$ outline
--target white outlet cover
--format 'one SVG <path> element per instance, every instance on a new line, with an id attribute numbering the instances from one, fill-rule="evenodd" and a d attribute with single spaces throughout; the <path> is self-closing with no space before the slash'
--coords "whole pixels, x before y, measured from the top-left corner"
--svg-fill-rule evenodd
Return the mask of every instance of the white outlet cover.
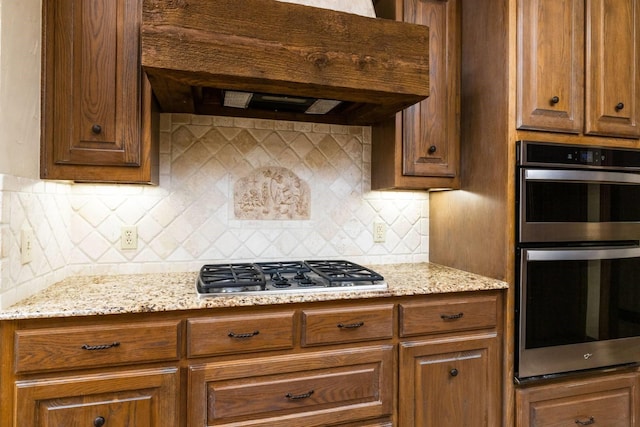
<path id="1" fill-rule="evenodd" d="M 138 245 L 138 241 L 137 226 L 121 226 L 121 249 L 129 250 L 133 249 L 137 249 Z"/>

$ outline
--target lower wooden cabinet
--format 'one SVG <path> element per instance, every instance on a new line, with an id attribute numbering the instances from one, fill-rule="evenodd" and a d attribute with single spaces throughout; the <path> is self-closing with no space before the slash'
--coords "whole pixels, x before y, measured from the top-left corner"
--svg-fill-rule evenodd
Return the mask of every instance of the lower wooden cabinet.
<path id="1" fill-rule="evenodd" d="M 516 396 L 517 427 L 587 426 L 589 425 L 608 427 L 635 427 L 640 421 L 640 397 L 638 388 L 640 384 L 640 375 L 636 373 L 629 373 L 592 377 L 587 379 L 562 381 L 540 386 L 534 386 L 518 390 Z"/>
<path id="2" fill-rule="evenodd" d="M 188 426 L 236 426 L 240 425 L 263 426 L 329 426 L 392 415 L 393 409 L 393 346 L 385 345 L 305 354 L 278 356 L 227 362 L 217 362 L 194 365 L 189 368 Z"/>
<path id="3" fill-rule="evenodd" d="M 457 336 L 401 343 L 400 353 L 399 402 L 399 425 L 418 427 L 491 427 L 500 425 L 501 414 L 499 401 L 500 389 L 499 349 L 498 336 L 495 332 L 481 334 Z"/>
<path id="4" fill-rule="evenodd" d="M 16 386 L 16 416 L 13 426 L 53 427 L 71 426 L 120 427 L 174 427 L 178 425 L 178 408 L 176 392 L 179 381 L 177 368 L 138 370 L 106 374 L 52 378 L 28 381 L 17 381 Z"/>
<path id="5" fill-rule="evenodd" d="M 361 427 L 498 426 L 500 409 L 502 291 L 485 291 L 467 293 L 305 303 L 257 307 L 224 307 L 189 311 L 52 319 L 0 320 L 0 427 L 211 427 L 215 426 L 254 427 Z"/>

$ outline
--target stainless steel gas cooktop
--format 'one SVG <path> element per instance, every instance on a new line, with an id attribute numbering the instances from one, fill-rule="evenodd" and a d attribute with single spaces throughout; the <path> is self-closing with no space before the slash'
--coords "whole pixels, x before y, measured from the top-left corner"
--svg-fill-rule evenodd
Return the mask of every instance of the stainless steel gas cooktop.
<path id="1" fill-rule="evenodd" d="M 379 291 L 387 289 L 387 284 L 382 276 L 370 269 L 348 261 L 338 260 L 317 260 L 309 261 L 260 262 L 256 263 L 218 264 L 204 265 L 201 269 L 196 282 L 196 288 L 198 295 L 203 297 L 212 296 L 246 294 L 258 295 L 268 293 L 296 294 L 301 293 L 358 291 Z"/>

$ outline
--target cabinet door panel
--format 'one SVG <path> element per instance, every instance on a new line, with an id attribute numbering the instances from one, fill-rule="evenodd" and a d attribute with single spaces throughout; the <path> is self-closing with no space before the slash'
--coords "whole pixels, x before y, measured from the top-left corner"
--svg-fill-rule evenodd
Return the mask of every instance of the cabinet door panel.
<path id="1" fill-rule="evenodd" d="M 444 176 L 453 177 L 457 173 L 459 128 L 458 121 L 459 109 L 457 89 L 459 76 L 458 65 L 459 50 L 457 46 L 459 25 L 456 1 L 412 1 L 405 1 L 404 21 L 429 26 L 429 53 L 430 93 L 428 98 L 406 109 L 403 113 L 403 174 L 411 176 Z"/>
<path id="2" fill-rule="evenodd" d="M 483 335 L 461 336 L 441 339 L 402 343 L 400 351 L 400 393 L 402 397 L 399 402 L 399 425 L 419 427 L 491 427 L 499 424 L 500 416 L 499 408 L 500 384 L 497 335 L 492 333 Z"/>
<path id="3" fill-rule="evenodd" d="M 20 381 L 16 383 L 16 414 L 20 414 L 14 420 L 13 427 L 84 426 L 100 425 L 99 418 L 104 418 L 103 426 L 134 427 L 173 427 L 178 425 L 178 410 L 176 392 L 179 382 L 177 368 L 128 371 L 83 376 L 63 377 L 29 381 Z"/>
<path id="4" fill-rule="evenodd" d="M 371 189 L 402 189 L 419 190 L 431 188 L 460 188 L 459 166 L 460 162 L 460 113 L 461 13 L 461 0 L 376 0 L 375 5 L 377 17 L 399 20 L 429 26 L 429 57 L 430 93 L 429 97 L 386 120 L 372 125 Z"/>
<path id="5" fill-rule="evenodd" d="M 519 30 L 518 34 L 517 127 L 523 129 L 549 130 L 563 132 L 578 133 L 582 130 L 583 116 L 583 88 L 584 84 L 583 61 L 583 49 L 584 5 L 583 0 L 530 0 L 518 2 Z"/>
<path id="6" fill-rule="evenodd" d="M 40 158 L 41 178 L 105 182 L 135 182 L 154 183 L 158 181 L 158 120 L 149 82 L 140 67 L 140 41 L 139 29 L 142 16 L 141 2 L 124 0 L 43 0 L 42 41 L 42 127 Z"/>
<path id="7" fill-rule="evenodd" d="M 586 51 L 586 91 L 585 95 L 586 109 L 585 133 L 640 138 L 639 113 L 640 93 L 639 86 L 640 72 L 639 54 L 637 45 L 639 10 L 636 0 L 587 0 Z"/>
<path id="8" fill-rule="evenodd" d="M 139 61 L 131 59 L 138 57 L 136 23 L 139 19 L 137 2 L 113 1 L 108 2 L 68 0 L 58 0 L 51 15 L 53 19 L 48 27 L 53 37 L 51 57 L 53 68 L 45 87 L 52 97 L 54 134 L 60 139 L 55 147 L 55 163 L 69 164 L 122 165 L 139 165 L 140 159 L 137 137 L 139 126 Z"/>

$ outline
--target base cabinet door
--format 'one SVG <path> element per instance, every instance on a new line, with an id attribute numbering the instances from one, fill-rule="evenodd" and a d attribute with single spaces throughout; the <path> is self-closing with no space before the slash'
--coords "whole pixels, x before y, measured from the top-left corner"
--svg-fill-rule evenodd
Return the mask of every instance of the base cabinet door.
<path id="1" fill-rule="evenodd" d="M 490 427 L 499 425 L 501 414 L 499 413 L 500 383 L 497 336 L 493 334 L 480 334 L 402 343 L 400 348 L 399 411 L 399 425 L 418 427 Z"/>
<path id="2" fill-rule="evenodd" d="M 174 427 L 178 425 L 176 392 L 179 382 L 177 368 L 144 370 L 109 374 L 23 381 L 16 382 L 17 415 L 13 422 L 13 427 L 50 427 L 55 426 L 76 427 Z"/>

